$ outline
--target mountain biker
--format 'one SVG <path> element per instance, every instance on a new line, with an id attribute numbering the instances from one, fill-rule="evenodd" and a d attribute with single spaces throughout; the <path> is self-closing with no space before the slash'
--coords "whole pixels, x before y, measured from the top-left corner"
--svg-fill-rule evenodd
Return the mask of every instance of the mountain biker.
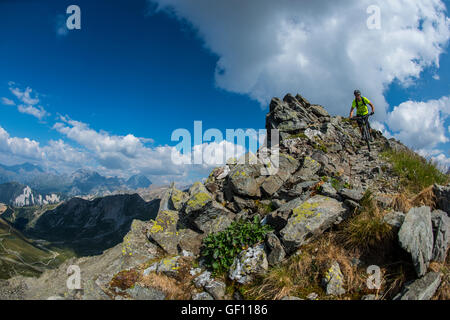
<path id="1" fill-rule="evenodd" d="M 354 117 L 353 116 L 353 113 L 355 108 L 357 109 L 357 113 L 356 111 L 357 116 L 365 116 L 370 113 L 369 112 L 367 105 L 371 106 L 372 111 L 369 115 L 373 115 L 375 111 L 374 105 L 367 98 L 362 96 L 360 90 L 355 90 L 354 92 L 355 98 L 352 103 L 350 114 L 350 118 Z M 357 121 L 358 123 L 359 128 L 361 132 L 361 135 L 363 135 L 363 131 L 362 126 L 363 122 L 361 121 Z M 372 141 L 372 130 L 370 127 L 370 123 L 369 125 L 370 135 Z"/>

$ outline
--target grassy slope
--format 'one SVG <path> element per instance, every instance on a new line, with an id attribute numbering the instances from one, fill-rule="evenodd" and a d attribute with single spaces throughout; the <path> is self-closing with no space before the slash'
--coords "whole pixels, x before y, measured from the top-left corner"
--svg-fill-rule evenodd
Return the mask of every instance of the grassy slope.
<path id="1" fill-rule="evenodd" d="M 0 218 L 0 279 L 6 279 L 17 274 L 28 276 L 37 276 L 44 270 L 58 265 L 71 254 L 62 250 L 50 250 L 40 247 L 31 241 L 27 239 L 19 232 L 8 225 L 4 220 Z"/>

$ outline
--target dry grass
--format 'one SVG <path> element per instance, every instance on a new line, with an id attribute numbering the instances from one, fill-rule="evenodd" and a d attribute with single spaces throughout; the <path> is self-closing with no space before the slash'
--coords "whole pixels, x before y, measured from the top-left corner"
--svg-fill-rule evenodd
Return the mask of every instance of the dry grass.
<path id="1" fill-rule="evenodd" d="M 391 246 L 395 235 L 392 227 L 383 220 L 384 214 L 378 206 L 370 191 L 367 191 L 364 195 L 363 199 L 360 201 L 361 207 L 355 215 L 342 225 L 341 229 L 337 233 L 337 238 L 348 249 L 362 253 L 373 252 L 387 252 Z"/>
<path id="2" fill-rule="evenodd" d="M 143 285 L 147 287 L 151 287 L 156 288 L 162 291 L 166 294 L 166 299 L 173 300 L 186 300 L 191 298 L 191 292 L 188 290 L 186 290 L 186 286 L 174 279 L 162 274 L 151 273 L 147 276 L 143 276 L 142 280 L 139 282 Z"/>
<path id="3" fill-rule="evenodd" d="M 339 264 L 344 277 L 345 284 L 348 294 L 340 298 L 345 299 L 354 294 L 359 294 L 361 288 L 365 288 L 365 276 L 363 272 L 357 270 L 356 266 L 352 265 L 352 255 L 340 245 L 339 247 L 338 243 L 332 234 L 328 233 L 321 238 L 302 248 L 300 253 L 290 258 L 284 263 L 272 269 L 255 284 L 245 289 L 245 294 L 248 298 L 255 299 L 272 299 L 277 300 L 287 295 L 298 296 L 304 298 L 309 294 L 313 292 L 317 293 L 323 299 L 331 298 L 326 296 L 324 291 L 320 285 L 322 279 L 329 268 L 332 261 L 337 261 Z"/>
<path id="4" fill-rule="evenodd" d="M 445 263 L 439 263 L 433 262 L 430 266 L 431 271 L 440 272 L 442 276 L 441 283 L 437 291 L 432 299 L 435 300 L 450 300 L 450 257 L 448 254 Z"/>
<path id="5" fill-rule="evenodd" d="M 192 265 L 191 259 L 187 258 L 181 258 L 178 260 L 179 266 L 176 278 L 170 277 L 163 274 L 151 273 L 146 276 L 143 275 L 139 283 L 147 287 L 151 287 L 159 289 L 166 294 L 166 299 L 173 300 L 185 300 L 190 299 L 192 294 L 196 290 L 192 284 L 193 277 L 189 272 Z"/>
<path id="6" fill-rule="evenodd" d="M 394 210 L 399 211 L 406 213 L 413 207 L 428 206 L 433 209 L 437 208 L 436 207 L 436 197 L 433 191 L 433 185 L 424 189 L 419 193 L 410 197 L 409 197 L 404 193 L 400 193 L 395 195 L 391 204 L 391 206 Z"/>

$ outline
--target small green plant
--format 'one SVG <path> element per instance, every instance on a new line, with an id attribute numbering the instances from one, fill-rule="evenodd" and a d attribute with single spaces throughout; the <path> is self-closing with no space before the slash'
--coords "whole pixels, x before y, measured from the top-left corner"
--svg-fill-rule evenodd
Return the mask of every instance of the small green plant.
<path id="1" fill-rule="evenodd" d="M 417 193 L 435 183 L 440 184 L 444 184 L 449 181 L 449 177 L 438 170 L 433 163 L 414 153 L 409 151 L 396 151 L 390 149 L 382 153 L 382 156 L 392 164 L 392 168 L 395 174 L 401 178 L 401 185 L 403 185 L 408 192 Z"/>
<path id="2" fill-rule="evenodd" d="M 277 208 L 273 202 L 265 203 L 262 202 L 258 200 L 255 200 L 255 204 L 258 208 L 258 211 L 262 213 L 263 214 L 268 214 L 271 212 L 275 211 Z"/>
<path id="3" fill-rule="evenodd" d="M 216 274 L 221 274 L 227 272 L 231 266 L 235 257 L 242 251 L 264 240 L 266 234 L 271 231 L 271 227 L 267 225 L 261 225 L 260 219 L 257 215 L 253 221 L 254 222 L 241 220 L 234 222 L 226 229 L 220 233 L 211 234 L 204 238 L 201 253 L 205 260 L 205 265 Z"/>

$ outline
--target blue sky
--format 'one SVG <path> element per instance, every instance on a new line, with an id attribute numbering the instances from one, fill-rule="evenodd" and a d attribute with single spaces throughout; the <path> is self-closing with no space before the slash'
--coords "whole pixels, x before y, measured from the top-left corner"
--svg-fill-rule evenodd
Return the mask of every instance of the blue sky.
<path id="1" fill-rule="evenodd" d="M 277 7 L 266 1 L 259 2 L 258 9 L 249 5 L 240 9 L 235 1 L 218 1 L 212 4 L 207 1 L 144 0 L 124 1 L 0 1 L 0 82 L 0 162 L 11 164 L 27 161 L 67 172 L 86 166 L 108 175 L 128 175 L 140 172 L 161 183 L 176 180 L 190 181 L 206 173 L 210 168 L 204 167 L 193 170 L 188 166 L 175 166 L 168 164 L 172 132 L 179 127 L 193 130 L 193 121 L 202 120 L 204 129 L 263 128 L 270 98 L 290 92 L 303 94 L 313 102 L 323 104 L 333 114 L 347 115 L 354 88 L 358 87 L 377 106 L 376 127 L 445 164 L 449 164 L 450 109 L 448 99 L 449 94 L 450 58 L 448 51 L 449 27 L 448 16 L 441 1 L 401 9 L 381 4 L 382 29 L 369 33 L 361 20 L 361 36 L 355 26 L 339 27 L 340 11 L 357 16 L 368 16 L 361 2 L 344 6 L 319 1 L 315 5 L 305 2 L 280 1 Z M 409 10 L 416 11 L 434 27 L 416 26 L 410 40 L 397 40 L 394 27 L 410 30 L 415 21 L 409 21 Z M 81 7 L 81 30 L 59 31 L 68 16 L 65 11 L 71 3 Z M 420 119 L 409 119 L 428 108 L 434 112 L 423 130 L 411 130 Z M 365 47 L 341 57 L 340 53 L 353 48 L 359 36 Z M 337 26 L 331 33 L 327 24 L 335 19 Z M 384 49 L 376 42 L 383 37 L 396 42 L 383 41 Z M 291 15 L 298 10 L 298 22 L 293 24 Z M 391 25 L 394 16 L 400 16 L 399 25 Z M 277 44 L 281 36 L 286 38 L 286 46 Z M 317 26 L 307 23 L 316 14 Z"/>

